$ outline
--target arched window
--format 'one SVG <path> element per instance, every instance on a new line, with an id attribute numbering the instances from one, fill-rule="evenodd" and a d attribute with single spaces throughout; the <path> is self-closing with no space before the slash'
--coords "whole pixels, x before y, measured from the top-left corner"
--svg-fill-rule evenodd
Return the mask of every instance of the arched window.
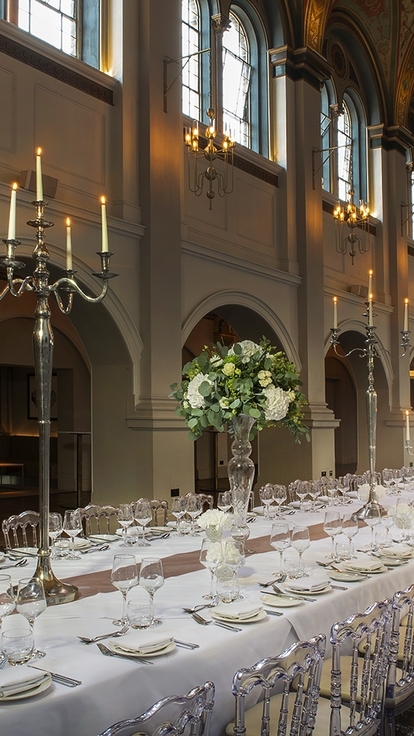
<path id="1" fill-rule="evenodd" d="M 200 57 L 198 53 L 201 50 L 200 45 L 201 29 L 200 20 L 200 8 L 197 0 L 182 0 L 182 56 L 191 58 L 184 58 L 182 65 L 182 112 L 197 121 L 201 119 L 201 70 Z"/>
<path id="2" fill-rule="evenodd" d="M 239 19 L 234 13 L 230 12 L 231 27 L 223 36 L 223 124 L 231 133 L 234 140 L 247 147 L 251 146 L 251 129 L 250 116 L 251 104 L 250 100 L 251 80 L 250 46 L 246 30 Z"/>
<path id="3" fill-rule="evenodd" d="M 353 153 L 352 130 L 350 113 L 346 103 L 343 103 L 343 110 L 337 119 L 337 161 L 338 177 L 337 181 L 338 191 L 338 198 L 344 202 L 348 199 L 350 191 L 353 187 L 352 159 Z"/>

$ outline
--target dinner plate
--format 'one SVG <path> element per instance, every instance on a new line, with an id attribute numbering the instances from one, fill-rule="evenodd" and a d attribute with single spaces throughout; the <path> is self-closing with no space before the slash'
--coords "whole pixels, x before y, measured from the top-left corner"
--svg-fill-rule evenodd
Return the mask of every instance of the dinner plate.
<path id="1" fill-rule="evenodd" d="M 89 535 L 89 540 L 94 541 L 96 540 L 109 543 L 114 542 L 119 540 L 119 536 L 117 534 L 113 534 L 97 533 L 98 534 L 93 534 Z"/>
<path id="2" fill-rule="evenodd" d="M 380 562 L 382 562 L 384 566 L 389 567 L 396 567 L 407 564 L 408 560 L 404 559 L 394 558 L 380 555 L 379 558 Z"/>
<path id="3" fill-rule="evenodd" d="M 133 658 L 145 658 L 162 656 L 169 653 L 175 651 L 176 647 L 175 642 L 171 641 L 167 646 L 162 649 L 158 649 L 153 652 L 137 653 L 139 652 L 129 652 L 118 647 L 115 643 L 111 643 L 109 640 L 106 645 L 114 653 Z"/>
<path id="4" fill-rule="evenodd" d="M 349 564 L 344 564 L 344 566 L 349 572 L 353 572 L 372 575 L 370 574 L 379 574 L 387 571 L 387 567 L 385 565 L 381 565 L 381 567 L 375 568 L 374 569 L 358 567 L 359 568 L 354 568 Z"/>
<path id="5" fill-rule="evenodd" d="M 213 610 L 210 612 L 213 619 L 229 623 L 239 624 L 250 623 L 254 623 L 262 620 L 268 617 L 266 613 L 262 608 L 259 612 L 252 616 L 247 618 L 238 618 L 221 615 Z"/>
<path id="6" fill-rule="evenodd" d="M 337 581 L 348 582 L 357 582 L 365 580 L 365 575 L 358 572 L 348 571 L 333 571 L 327 571 L 328 576 L 332 579 Z"/>
<path id="7" fill-rule="evenodd" d="M 51 686 L 52 682 L 52 677 L 50 676 L 44 679 L 39 685 L 33 688 L 11 695 L 0 698 L 0 705 L 6 702 L 19 700 L 33 697 L 43 692 Z"/>
<path id="8" fill-rule="evenodd" d="M 332 592 L 332 586 L 328 583 L 323 589 L 316 590 L 312 590 L 304 589 L 300 590 L 295 588 L 291 588 L 289 585 L 285 584 L 284 587 L 286 591 L 294 595 L 312 596 L 317 595 L 321 595 Z"/>
<path id="9" fill-rule="evenodd" d="M 259 599 L 269 607 L 278 607 L 276 608 L 285 607 L 293 607 L 300 606 L 304 605 L 304 601 L 299 600 L 295 598 L 285 597 L 274 595 L 263 594 Z"/>

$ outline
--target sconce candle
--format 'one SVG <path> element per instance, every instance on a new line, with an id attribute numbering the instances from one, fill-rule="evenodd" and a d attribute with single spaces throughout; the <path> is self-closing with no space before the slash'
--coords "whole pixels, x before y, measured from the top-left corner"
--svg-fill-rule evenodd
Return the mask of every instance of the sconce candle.
<path id="1" fill-rule="evenodd" d="M 38 148 L 36 154 L 36 201 L 43 201 L 43 188 L 42 177 L 41 154 L 41 148 Z"/>
<path id="2" fill-rule="evenodd" d="M 410 440 L 410 425 L 409 412 L 408 410 L 404 413 L 406 413 L 406 441 L 409 442 Z"/>
<path id="3" fill-rule="evenodd" d="M 72 252 L 71 231 L 71 222 L 68 217 L 66 220 L 66 270 L 72 270 Z"/>
<path id="4" fill-rule="evenodd" d="M 336 329 L 337 329 L 338 325 L 337 312 L 337 297 L 333 297 L 333 306 L 334 310 L 333 323 L 333 328 Z"/>
<path id="5" fill-rule="evenodd" d="M 404 316 L 403 331 L 407 332 L 409 329 L 409 323 L 408 316 L 409 318 L 408 309 L 409 300 L 406 298 L 404 301 Z"/>
<path id="6" fill-rule="evenodd" d="M 369 270 L 369 275 L 368 290 L 368 294 L 372 294 L 373 289 L 372 288 L 372 284 L 373 270 Z"/>
<path id="7" fill-rule="evenodd" d="M 10 240 L 14 240 L 16 236 L 16 200 L 17 184 L 13 183 L 11 191 L 10 207 L 9 216 L 8 234 L 7 239 Z"/>
<path id="8" fill-rule="evenodd" d="M 108 252 L 108 235 L 107 226 L 106 203 L 105 196 L 101 196 L 101 205 L 102 227 L 102 252 Z"/>

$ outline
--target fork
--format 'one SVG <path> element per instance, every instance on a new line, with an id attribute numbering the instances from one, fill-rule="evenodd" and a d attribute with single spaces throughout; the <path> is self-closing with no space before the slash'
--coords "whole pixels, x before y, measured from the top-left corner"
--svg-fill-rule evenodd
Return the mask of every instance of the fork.
<path id="1" fill-rule="evenodd" d="M 276 585 L 274 584 L 270 587 L 272 587 L 276 594 L 286 598 L 293 598 L 299 600 L 301 600 L 311 602 L 315 602 L 317 599 L 306 596 L 301 595 L 297 595 L 285 592 L 280 588 Z"/>
<path id="2" fill-rule="evenodd" d="M 274 584 L 275 583 L 283 583 L 286 579 L 287 576 L 286 573 L 281 573 L 275 578 L 274 578 L 267 582 L 263 583 L 259 582 L 258 584 L 262 587 L 268 587 Z"/>
<path id="3" fill-rule="evenodd" d="M 238 627 L 221 622 L 210 620 L 205 620 L 199 613 L 195 612 L 191 614 L 194 620 L 199 624 L 204 625 L 208 625 L 213 624 L 234 632 L 239 632 L 243 630 Z"/>
<path id="4" fill-rule="evenodd" d="M 192 608 L 183 607 L 183 609 L 182 610 L 188 613 L 192 614 L 196 612 L 200 611 L 206 608 L 210 608 L 215 606 L 216 605 L 213 601 L 213 603 L 203 604 L 199 604 L 195 606 Z"/>
<path id="5" fill-rule="evenodd" d="M 83 642 L 87 644 L 95 643 L 102 640 L 106 638 L 114 638 L 122 636 L 127 632 L 129 628 L 129 623 L 117 631 L 105 634 L 99 635 L 93 638 L 80 636 L 77 637 Z"/>
<path id="6" fill-rule="evenodd" d="M 121 658 L 131 660 L 139 663 L 151 665 L 154 664 L 153 662 L 144 658 L 138 657 L 132 657 L 126 654 L 116 653 L 113 652 L 107 647 L 102 643 L 97 643 L 97 645 L 102 654 L 108 656 Z"/>
<path id="7" fill-rule="evenodd" d="M 28 562 L 26 558 L 22 558 L 15 562 L 17 563 L 0 566 L 0 571 L 11 568 L 20 567 L 25 566 Z"/>

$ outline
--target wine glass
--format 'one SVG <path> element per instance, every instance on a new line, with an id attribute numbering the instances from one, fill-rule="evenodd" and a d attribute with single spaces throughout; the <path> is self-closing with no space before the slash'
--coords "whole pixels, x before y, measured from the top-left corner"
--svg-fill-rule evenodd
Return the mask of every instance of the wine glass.
<path id="1" fill-rule="evenodd" d="M 150 625 L 153 626 L 162 622 L 158 619 L 154 619 L 154 603 L 153 601 L 155 593 L 158 589 L 164 585 L 164 576 L 162 562 L 159 558 L 143 558 L 141 562 L 139 577 L 139 582 L 140 586 L 146 589 L 149 594 L 151 607 L 150 616 Z"/>
<path id="2" fill-rule="evenodd" d="M 232 498 L 231 491 L 218 492 L 217 508 L 225 513 L 225 512 L 229 511 L 232 505 Z"/>
<path id="3" fill-rule="evenodd" d="M 311 511 L 314 512 L 316 511 L 316 502 L 317 498 L 321 495 L 322 489 L 321 485 L 319 481 L 309 481 L 309 490 L 308 492 L 311 499 Z"/>
<path id="4" fill-rule="evenodd" d="M 332 478 L 328 478 L 325 483 L 325 490 L 328 497 L 328 503 L 330 506 L 334 506 L 338 504 L 338 494 L 337 483 L 336 479 Z"/>
<path id="5" fill-rule="evenodd" d="M 310 540 L 309 527 L 302 525 L 304 526 L 293 526 L 291 532 L 291 546 L 296 549 L 299 555 L 299 567 L 304 570 L 304 566 L 302 556 L 304 551 L 309 548 L 310 544 Z M 306 572 L 303 572 L 302 576 L 307 576 Z"/>
<path id="6" fill-rule="evenodd" d="M 0 576 L 0 633 L 3 619 L 15 609 L 15 602 L 11 582 L 11 575 L 1 573 Z"/>
<path id="7" fill-rule="evenodd" d="M 291 542 L 290 535 L 289 524 L 284 521 L 277 521 L 273 523 L 270 536 L 270 543 L 273 548 L 279 552 L 280 558 L 280 573 L 283 569 L 283 552 L 289 547 Z"/>
<path id="8" fill-rule="evenodd" d="M 264 486 L 265 487 L 260 488 L 259 492 L 259 496 L 263 507 L 264 513 L 264 517 L 268 519 L 269 517 L 269 506 L 273 503 L 274 499 L 273 494 L 273 485 L 269 483 Z"/>
<path id="9" fill-rule="evenodd" d="M 182 535 L 182 521 L 186 513 L 187 509 L 186 498 L 183 496 L 178 496 L 172 499 L 171 511 L 172 515 L 176 518 L 177 526 L 177 532 Z"/>
<path id="10" fill-rule="evenodd" d="M 74 539 L 81 533 L 82 529 L 81 515 L 79 509 L 74 510 L 66 510 L 64 516 L 63 525 L 63 529 L 70 538 L 70 551 L 68 555 L 68 559 L 79 559 L 81 556 L 75 553 L 75 546 Z"/>
<path id="11" fill-rule="evenodd" d="M 245 546 L 243 541 L 232 539 L 228 539 L 222 543 L 222 559 L 223 565 L 228 567 L 233 573 L 233 600 L 238 600 L 244 598 L 238 591 L 238 586 L 235 585 L 237 576 L 237 570 L 243 566 L 245 562 Z"/>
<path id="12" fill-rule="evenodd" d="M 287 490 L 285 485 L 274 484 L 273 489 L 273 499 L 277 505 L 277 516 L 281 518 L 281 505 L 286 501 L 287 497 Z"/>
<path id="13" fill-rule="evenodd" d="M 350 544 L 350 548 L 349 553 L 351 558 L 355 557 L 354 550 L 353 542 L 353 538 L 357 533 L 359 529 L 358 520 L 356 514 L 347 514 L 342 517 L 341 527 L 342 525 L 342 532 L 348 537 Z"/>
<path id="14" fill-rule="evenodd" d="M 215 573 L 217 566 L 223 561 L 223 550 L 221 542 L 215 542 L 205 537 L 202 542 L 199 559 L 200 563 L 210 571 L 211 580 L 209 593 L 202 596 L 206 600 L 216 601 L 217 597 L 215 586 Z"/>
<path id="15" fill-rule="evenodd" d="M 19 580 L 18 585 L 16 599 L 16 610 L 25 617 L 29 624 L 34 638 L 34 624 L 35 620 L 47 607 L 43 582 L 27 577 Z M 46 652 L 40 651 L 34 647 L 32 653 L 32 658 L 40 658 L 45 656 Z"/>
<path id="16" fill-rule="evenodd" d="M 131 542 L 128 541 L 128 529 L 134 521 L 134 516 L 133 505 L 130 503 L 123 503 L 119 504 L 117 514 L 118 521 L 122 528 L 123 536 L 123 541 L 120 546 L 126 547 L 131 545 Z"/>
<path id="17" fill-rule="evenodd" d="M 196 494 L 194 493 L 187 496 L 187 502 L 186 513 L 190 516 L 191 520 L 191 528 L 190 535 L 195 537 L 197 533 L 195 529 L 195 520 L 202 512 L 202 507 L 201 498 Z"/>
<path id="18" fill-rule="evenodd" d="M 123 626 L 128 623 L 127 612 L 127 594 L 130 589 L 138 584 L 138 574 L 135 555 L 117 554 L 114 555 L 111 573 L 111 582 L 121 593 L 123 597 L 123 608 L 121 618 L 113 621 L 114 625 Z"/>
<path id="19" fill-rule="evenodd" d="M 336 559 L 335 550 L 335 543 L 334 539 L 336 535 L 340 534 L 342 530 L 342 522 L 340 513 L 337 509 L 333 508 L 329 508 L 325 513 L 324 520 L 323 529 L 331 538 L 332 545 L 331 554 L 327 556 L 334 561 Z"/>
<path id="20" fill-rule="evenodd" d="M 308 494 L 309 490 L 309 482 L 307 481 L 298 481 L 296 489 L 296 494 L 299 499 L 300 503 L 300 511 L 303 512 L 304 508 L 304 500 Z"/>
<path id="21" fill-rule="evenodd" d="M 134 508 L 134 517 L 137 522 L 142 528 L 142 541 L 138 542 L 138 546 L 146 547 L 147 546 L 151 546 L 149 542 L 146 541 L 145 536 L 145 528 L 148 523 L 152 520 L 152 512 L 151 505 L 149 500 L 144 499 L 135 503 Z"/>
<path id="22" fill-rule="evenodd" d="M 376 504 L 371 504 L 368 510 L 368 514 L 364 516 L 364 521 L 371 529 L 371 535 L 370 542 L 366 549 L 372 551 L 376 551 L 377 547 L 375 540 L 375 529 L 376 525 L 380 523 L 382 514 L 380 507 Z"/>
<path id="23" fill-rule="evenodd" d="M 61 535 L 63 529 L 62 524 L 62 517 L 60 513 L 49 513 L 49 521 L 48 525 L 49 531 L 49 536 L 52 541 L 51 557 L 54 558 L 56 557 L 55 546 L 56 539 Z"/>

